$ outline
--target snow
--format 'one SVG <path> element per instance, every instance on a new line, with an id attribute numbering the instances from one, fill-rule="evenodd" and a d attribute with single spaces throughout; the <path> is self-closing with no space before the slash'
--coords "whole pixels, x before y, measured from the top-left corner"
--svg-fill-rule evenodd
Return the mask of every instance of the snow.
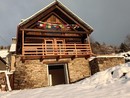
<path id="1" fill-rule="evenodd" d="M 16 50 L 16 44 L 12 43 L 10 48 L 10 52 L 15 52 Z"/>
<path id="2" fill-rule="evenodd" d="M 130 61 L 130 51 L 127 52 L 123 52 L 118 54 L 104 55 L 99 55 L 94 57 L 94 56 L 89 58 L 89 62 L 90 61 L 96 58 L 110 58 L 113 57 L 111 58 L 118 57 L 118 58 L 121 57 L 122 58 L 123 56 L 126 61 Z"/>
<path id="3" fill-rule="evenodd" d="M 123 52 L 116 55 L 120 56 L 124 56 L 125 58 L 125 60 L 130 61 L 130 51 L 126 52 Z"/>
<path id="4" fill-rule="evenodd" d="M 9 53 L 7 49 L 3 49 L 5 50 L 0 50 L 0 55 L 2 58 L 6 58 Z"/>
<path id="5" fill-rule="evenodd" d="M 14 91 L 10 92 L 0 92 L 0 98 L 130 98 L 130 63 L 126 63 L 126 64 L 119 65 L 115 67 L 113 67 L 101 72 L 99 72 L 90 77 L 76 83 L 72 84 L 61 85 L 49 87 L 33 89 L 19 90 Z"/>

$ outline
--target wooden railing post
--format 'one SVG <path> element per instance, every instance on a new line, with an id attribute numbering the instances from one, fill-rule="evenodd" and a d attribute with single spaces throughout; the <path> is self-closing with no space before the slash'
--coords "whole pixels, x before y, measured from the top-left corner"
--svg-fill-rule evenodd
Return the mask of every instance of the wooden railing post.
<path id="1" fill-rule="evenodd" d="M 42 42 L 42 55 L 44 55 L 44 46 Z"/>
<path id="2" fill-rule="evenodd" d="M 61 56 L 61 51 L 62 53 L 61 48 L 61 44 L 59 44 L 59 51 Z"/>
<path id="3" fill-rule="evenodd" d="M 75 48 L 75 53 L 77 58 L 77 51 L 76 44 L 74 44 Z"/>

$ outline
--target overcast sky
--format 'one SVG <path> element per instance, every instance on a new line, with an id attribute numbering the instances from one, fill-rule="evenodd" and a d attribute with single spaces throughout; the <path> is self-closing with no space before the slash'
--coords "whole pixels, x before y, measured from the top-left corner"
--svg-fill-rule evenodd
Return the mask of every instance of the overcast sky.
<path id="1" fill-rule="evenodd" d="M 96 40 L 100 42 L 104 42 L 108 44 L 111 44 L 118 45 L 122 42 L 123 42 L 127 34 L 130 34 L 130 0 L 60 0 L 61 2 L 76 14 L 95 29 L 91 36 Z M 0 45 L 9 45 L 11 42 L 11 38 L 15 36 L 16 36 L 16 30 L 17 26 L 21 19 L 24 19 L 30 16 L 39 10 L 46 6 L 54 0 L 0 0 Z"/>

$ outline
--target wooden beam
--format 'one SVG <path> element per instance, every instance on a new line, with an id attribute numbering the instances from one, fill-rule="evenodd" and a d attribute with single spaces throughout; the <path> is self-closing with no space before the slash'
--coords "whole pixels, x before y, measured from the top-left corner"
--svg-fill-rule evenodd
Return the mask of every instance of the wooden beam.
<path id="1" fill-rule="evenodd" d="M 56 34 L 29 34 L 26 36 L 35 37 L 48 37 L 52 38 L 56 37 L 65 38 L 73 38 L 71 37 L 76 38 L 81 38 L 81 36 L 71 35 L 66 35 L 62 34 L 64 35 Z"/>
<path id="2" fill-rule="evenodd" d="M 55 9 L 55 6 L 53 6 L 48 9 L 50 10 L 46 9 L 44 10 L 44 14 L 43 15 L 43 11 L 39 13 L 32 18 L 28 21 L 26 22 L 22 25 L 24 28 L 28 28 L 29 27 L 34 23 L 38 21 L 40 20 L 38 19 L 41 19 L 50 13 Z M 37 17 L 37 18 L 36 19 L 36 17 Z"/>
<path id="3" fill-rule="evenodd" d="M 86 32 L 90 33 L 89 32 L 84 26 L 83 26 L 78 23 L 74 18 L 74 16 L 72 19 L 72 17 L 67 14 L 69 13 L 66 13 L 63 9 L 58 6 L 56 6 L 61 12 L 62 10 L 62 14 L 63 13 L 67 16 L 77 24 L 81 26 L 79 27 L 81 27 L 86 30 Z"/>
<path id="4" fill-rule="evenodd" d="M 60 17 L 60 16 L 53 12 L 51 13 L 53 14 L 63 22 L 67 24 L 69 24 L 64 20 Z"/>
<path id="5" fill-rule="evenodd" d="M 24 55 L 24 30 L 22 30 L 22 55 Z"/>
<path id="6" fill-rule="evenodd" d="M 23 30 L 26 31 L 28 31 L 24 33 L 31 32 L 36 32 L 49 33 L 65 33 L 78 34 L 88 34 L 84 31 L 72 31 L 58 30 L 50 30 L 36 29 L 21 29 L 22 32 Z"/>
<path id="7" fill-rule="evenodd" d="M 64 63 L 69 63 L 71 61 L 69 60 L 63 60 L 59 61 L 43 61 L 44 64 L 51 64 Z"/>
<path id="8" fill-rule="evenodd" d="M 51 38 L 45 37 L 39 37 L 33 36 L 35 37 L 31 36 L 27 36 L 26 35 L 25 40 L 30 40 L 28 39 L 33 40 L 40 40 L 49 39 Z M 67 38 L 63 38 L 69 41 L 81 41 L 81 40 L 80 36 L 79 38 L 74 38 L 70 37 L 72 38 L 65 37 Z M 62 39 L 60 38 L 55 38 L 60 40 Z"/>
<path id="9" fill-rule="evenodd" d="M 53 14 L 51 13 L 50 13 L 45 16 L 39 19 L 39 21 L 44 21 Z M 38 21 L 36 21 L 36 22 L 29 26 L 29 28 L 35 28 Z"/>
<path id="10" fill-rule="evenodd" d="M 89 45 L 90 45 L 90 39 L 88 33 L 87 35 L 87 40 Z M 92 51 L 91 46 L 89 46 L 90 50 L 91 54 L 93 54 Z"/>

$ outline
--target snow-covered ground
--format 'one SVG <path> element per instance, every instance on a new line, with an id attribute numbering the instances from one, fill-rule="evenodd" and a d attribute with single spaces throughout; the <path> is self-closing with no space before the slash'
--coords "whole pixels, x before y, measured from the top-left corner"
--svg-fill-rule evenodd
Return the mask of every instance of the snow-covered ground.
<path id="1" fill-rule="evenodd" d="M 116 55 L 120 56 L 124 56 L 126 60 L 126 61 L 130 61 L 130 51 L 126 52 L 123 52 Z"/>
<path id="2" fill-rule="evenodd" d="M 41 88 L 26 90 L 20 90 L 9 92 L 0 92 L 0 98 L 130 98 L 130 63 L 126 63 L 128 64 L 119 65 L 115 67 L 107 69 L 108 70 L 97 73 L 91 77 L 89 78 L 87 78 L 79 82 L 72 84 L 64 85 L 60 85 L 51 87 Z"/>
<path id="3" fill-rule="evenodd" d="M 4 50 L 0 50 L 0 55 L 2 58 L 6 58 L 8 54 L 9 54 L 8 49 L 2 49 Z"/>

